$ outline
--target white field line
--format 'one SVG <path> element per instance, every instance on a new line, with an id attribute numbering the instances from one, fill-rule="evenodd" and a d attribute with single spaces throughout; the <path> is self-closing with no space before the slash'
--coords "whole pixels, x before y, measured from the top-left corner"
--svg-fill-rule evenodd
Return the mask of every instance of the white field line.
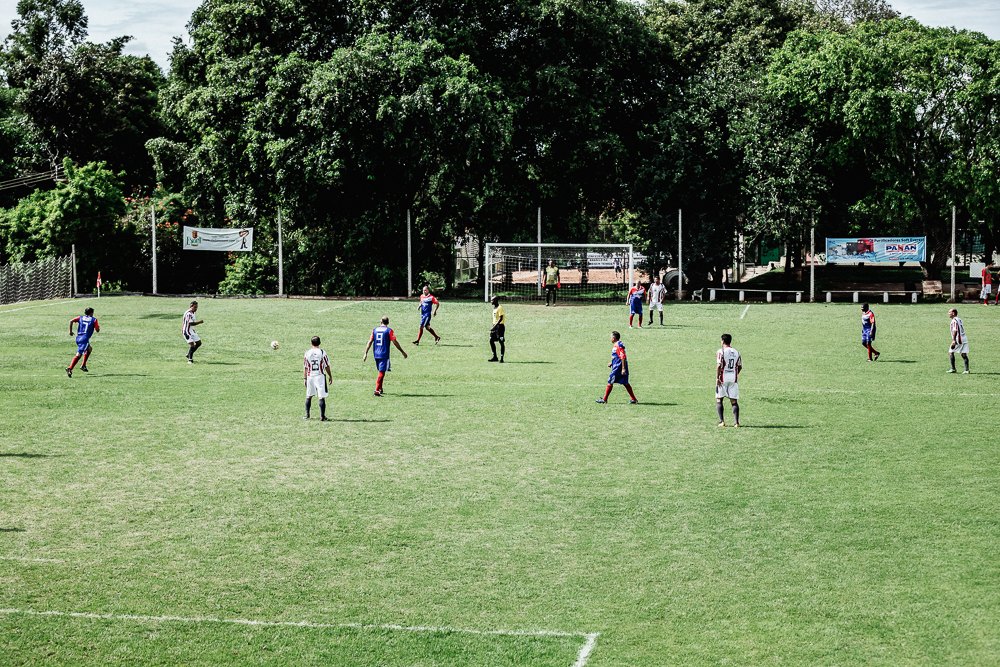
<path id="1" fill-rule="evenodd" d="M 96 299 L 98 297 L 91 297 L 93 298 L 77 299 L 57 302 L 46 304 L 42 304 L 11 309 L 9 310 L 0 310 L 0 314 L 3 314 L 32 308 L 45 307 L 70 303 L 74 303 Z"/>
<path id="2" fill-rule="evenodd" d="M 0 614 L 11 615 L 29 615 L 131 621 L 175 622 L 186 623 L 212 623 L 266 627 L 300 627 L 320 629 L 336 629 L 391 630 L 407 632 L 444 633 L 457 633 L 474 635 L 576 637 L 582 637 L 587 640 L 578 654 L 577 660 L 572 667 L 584 667 L 596 643 L 599 633 L 572 632 L 544 630 L 533 631 L 525 630 L 479 630 L 450 627 L 418 626 L 406 626 L 391 624 L 369 624 L 349 623 L 329 624 L 325 623 L 268 621 L 241 619 L 222 619 L 207 617 L 188 617 L 100 614 L 77 612 L 41 611 L 10 609 L 0 609 Z"/>
<path id="3" fill-rule="evenodd" d="M 745 309 L 741 315 L 739 319 L 744 319 L 744 317 L 749 309 L 750 305 L 748 304 Z"/>
<path id="4" fill-rule="evenodd" d="M 336 309 L 358 304 L 365 302 L 361 300 L 352 300 L 350 302 L 333 306 L 319 310 L 315 311 L 317 313 L 321 313 Z"/>
<path id="5" fill-rule="evenodd" d="M 509 386 L 536 387 L 552 387 L 547 383 L 487 382 L 451 380 L 444 383 L 433 381 L 407 380 L 405 386 L 419 385 L 424 386 L 444 387 L 448 385 Z M 752 390 L 758 393 L 799 393 L 864 394 L 865 390 L 786 388 L 773 388 L 759 387 Z M 898 394 L 916 396 L 978 396 L 993 397 L 1000 396 L 1000 393 L 985 393 L 979 392 L 967 393 L 945 392 L 895 392 Z M 695 391 L 714 390 L 715 385 L 708 384 L 693 386 L 667 385 L 657 385 L 656 390 L 691 390 Z M 64 373 L 46 374 L 0 375 L 0 378 L 63 377 Z M 572 384 L 566 383 L 559 385 L 565 387 L 599 387 L 601 382 Z M 336 381 L 342 383 L 372 384 L 374 380 L 364 379 L 345 379 Z M 171 376 L 157 375 L 155 379 L 200 379 L 201 376 Z"/>

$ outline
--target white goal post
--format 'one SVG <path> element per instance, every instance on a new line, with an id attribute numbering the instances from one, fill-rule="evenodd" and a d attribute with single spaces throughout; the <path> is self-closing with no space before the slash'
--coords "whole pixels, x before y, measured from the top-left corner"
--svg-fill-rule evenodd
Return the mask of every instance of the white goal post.
<path id="1" fill-rule="evenodd" d="M 488 303 L 495 294 L 507 298 L 542 298 L 544 289 L 544 270 L 551 260 L 560 271 L 561 288 L 557 290 L 560 299 L 570 298 L 587 299 L 614 298 L 623 290 L 627 292 L 635 283 L 635 263 L 643 258 L 635 254 L 631 244 L 497 243 L 486 243 L 484 249 L 484 298 Z"/>

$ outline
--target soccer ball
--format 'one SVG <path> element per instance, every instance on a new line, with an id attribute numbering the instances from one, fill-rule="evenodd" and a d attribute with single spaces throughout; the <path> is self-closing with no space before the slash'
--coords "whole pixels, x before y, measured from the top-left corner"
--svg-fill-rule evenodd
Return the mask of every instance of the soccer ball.
<path id="1" fill-rule="evenodd" d="M 279 342 L 277 341 L 272 341 L 270 345 L 273 350 L 277 350 L 280 346 Z"/>

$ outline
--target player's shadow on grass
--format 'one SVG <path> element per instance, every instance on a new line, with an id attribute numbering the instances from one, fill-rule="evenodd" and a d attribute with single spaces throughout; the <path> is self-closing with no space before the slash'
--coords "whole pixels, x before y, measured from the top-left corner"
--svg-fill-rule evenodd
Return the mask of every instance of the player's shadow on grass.
<path id="1" fill-rule="evenodd" d="M 57 457 L 63 455 L 56 455 L 40 454 L 21 452 L 23 453 L 0 453 L 0 458 L 4 457 L 31 458 L 48 458 Z"/>
<path id="2" fill-rule="evenodd" d="M 394 396 L 403 397 L 437 398 L 444 397 L 456 397 L 453 395 L 431 394 L 393 394 Z"/>
<path id="3" fill-rule="evenodd" d="M 782 424 L 754 424 L 756 425 L 741 424 L 740 428 L 776 429 L 807 429 L 816 428 L 813 426 L 792 425 Z"/>
<path id="4" fill-rule="evenodd" d="M 471 344 L 462 344 L 446 343 L 442 343 L 437 346 L 440 347 L 476 347 Z"/>
<path id="5" fill-rule="evenodd" d="M 235 362 L 211 361 L 196 361 L 195 364 L 196 366 L 199 362 L 204 365 L 242 365 L 241 363 Z"/>
<path id="6" fill-rule="evenodd" d="M 148 374 L 126 373 L 122 373 L 118 374 L 99 374 L 103 377 L 148 377 Z"/>
<path id="7" fill-rule="evenodd" d="M 675 406 L 678 404 L 674 403 L 664 403 L 645 401 L 641 401 L 636 405 L 643 406 L 663 406 L 661 407 Z"/>
<path id="8" fill-rule="evenodd" d="M 174 313 L 153 313 L 141 316 L 137 319 L 183 319 Z"/>
<path id="9" fill-rule="evenodd" d="M 386 419 L 333 419 L 329 421 L 335 422 L 358 423 L 384 423 L 391 422 L 394 420 Z"/>
<path id="10" fill-rule="evenodd" d="M 20 528 L 0 528 L 0 533 L 6 533 L 25 532 L 25 530 Z"/>
<path id="11" fill-rule="evenodd" d="M 544 361 L 538 360 L 540 361 L 506 361 L 503 363 L 516 364 L 552 364 L 556 362 L 551 361 Z"/>
<path id="12" fill-rule="evenodd" d="M 894 363 L 913 364 L 918 362 L 915 360 L 908 360 L 893 359 L 889 360 L 883 360 L 882 363 Z"/>

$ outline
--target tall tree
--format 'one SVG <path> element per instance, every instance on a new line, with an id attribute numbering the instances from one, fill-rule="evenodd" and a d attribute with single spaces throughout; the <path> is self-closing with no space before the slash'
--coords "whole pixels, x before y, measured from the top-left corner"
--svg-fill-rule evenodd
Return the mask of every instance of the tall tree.
<path id="1" fill-rule="evenodd" d="M 768 85 L 786 106 L 816 126 L 838 124 L 844 135 L 831 149 L 835 154 L 856 156 L 854 161 L 866 169 L 872 188 L 853 208 L 857 223 L 871 229 L 927 236 L 931 258 L 923 265 L 927 276 L 938 277 L 950 253 L 950 207 L 968 201 L 975 187 L 977 159 L 979 174 L 994 173 L 992 128 L 985 108 L 994 108 L 998 90 L 995 73 L 997 45 L 978 33 L 924 27 L 910 19 L 857 25 L 848 32 L 795 33 L 785 44 L 771 66 Z"/>

